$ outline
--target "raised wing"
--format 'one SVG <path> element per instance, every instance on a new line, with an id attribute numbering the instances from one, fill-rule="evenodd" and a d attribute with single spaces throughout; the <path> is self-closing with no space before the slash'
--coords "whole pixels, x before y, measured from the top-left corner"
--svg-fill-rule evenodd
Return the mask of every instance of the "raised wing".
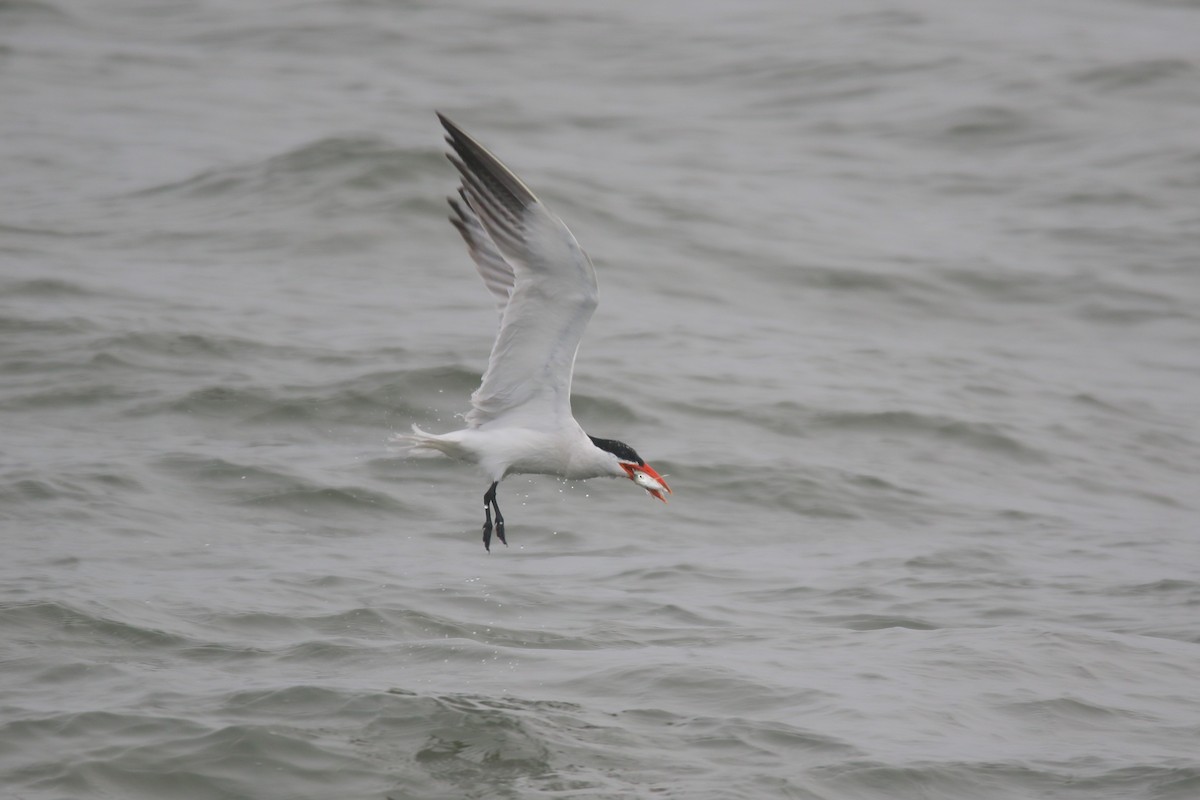
<path id="1" fill-rule="evenodd" d="M 473 410 L 467 414 L 467 424 L 476 428 L 501 418 L 530 427 L 553 428 L 571 419 L 570 394 L 572 373 L 577 348 L 598 301 L 594 267 L 565 224 L 542 204 L 523 182 L 494 156 L 440 113 L 452 153 L 447 154 L 462 176 L 460 195 L 464 202 L 450 199 L 456 215 L 451 220 L 463 235 L 485 284 L 497 299 L 501 310 L 500 327 L 482 383 L 472 396 Z"/>

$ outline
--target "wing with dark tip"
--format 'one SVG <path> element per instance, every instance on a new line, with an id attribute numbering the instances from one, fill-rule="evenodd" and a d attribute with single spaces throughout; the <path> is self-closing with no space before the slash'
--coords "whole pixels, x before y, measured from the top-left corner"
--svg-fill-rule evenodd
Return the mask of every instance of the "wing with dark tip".
<path id="1" fill-rule="evenodd" d="M 483 279 L 501 306 L 500 328 L 481 385 L 472 396 L 473 410 L 467 414 L 467 423 L 476 428 L 501 418 L 526 426 L 552 428 L 571 419 L 570 392 L 575 354 L 597 302 L 597 285 L 593 265 L 564 223 L 541 203 L 530 189 L 489 151 L 439 113 L 452 152 L 447 155 L 461 175 L 460 199 L 450 199 L 455 215 L 451 220 L 464 238 Z"/>
<path id="2" fill-rule="evenodd" d="M 502 316 L 510 297 L 515 281 L 515 274 L 512 266 L 499 251 L 466 200 L 465 193 L 462 199 L 451 197 L 449 203 L 454 213 L 449 219 L 462 236 L 485 284 L 496 298 L 498 310 Z"/>

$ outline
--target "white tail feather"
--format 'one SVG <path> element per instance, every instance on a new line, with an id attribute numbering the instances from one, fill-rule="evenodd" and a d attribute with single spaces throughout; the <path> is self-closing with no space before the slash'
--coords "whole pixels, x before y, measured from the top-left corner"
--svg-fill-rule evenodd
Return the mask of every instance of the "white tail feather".
<path id="1" fill-rule="evenodd" d="M 408 457 L 432 457 L 443 455 L 453 458 L 463 458 L 462 450 L 454 434 L 433 434 L 425 431 L 413 424 L 411 433 L 399 433 L 391 435 L 389 442 L 404 455 Z"/>

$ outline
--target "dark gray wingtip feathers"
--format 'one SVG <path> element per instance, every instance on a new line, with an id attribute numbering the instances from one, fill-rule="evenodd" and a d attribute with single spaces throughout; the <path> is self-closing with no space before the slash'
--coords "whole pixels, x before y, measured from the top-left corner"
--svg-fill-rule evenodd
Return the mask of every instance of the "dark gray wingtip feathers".
<path id="1" fill-rule="evenodd" d="M 531 190 L 497 158 L 440 112 L 436 113 L 446 132 L 446 140 L 454 154 L 447 154 L 449 159 L 469 183 L 491 195 L 500 205 L 519 215 L 526 207 L 539 202 Z"/>

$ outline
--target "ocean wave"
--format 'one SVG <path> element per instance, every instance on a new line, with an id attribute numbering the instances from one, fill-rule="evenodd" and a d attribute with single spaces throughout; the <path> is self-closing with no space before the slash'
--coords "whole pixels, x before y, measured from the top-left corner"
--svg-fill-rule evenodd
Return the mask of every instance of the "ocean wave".
<path id="1" fill-rule="evenodd" d="M 695 401 L 678 401 L 672 404 L 691 414 L 723 418 L 735 413 L 739 420 L 779 435 L 808 437 L 826 434 L 842 435 L 862 433 L 876 435 L 885 434 L 960 446 L 1032 463 L 1045 462 L 1050 456 L 1006 425 L 936 413 L 897 409 L 839 411 L 803 404 L 789 399 L 772 402 L 745 404 L 737 409 L 721 404 L 700 404 Z"/>
<path id="2" fill-rule="evenodd" d="M 311 385 L 236 385 L 218 384 L 189 389 L 183 394 L 143 403 L 125 412 L 130 416 L 173 414 L 232 421 L 251 426 L 307 425 L 334 425 L 375 428 L 383 436 L 395 426 L 407 428 L 410 423 L 425 421 L 452 397 L 454 406 L 466 408 L 466 400 L 479 383 L 479 373 L 461 367 L 447 366 L 363 373 L 325 384 Z M 210 345 L 203 340 L 181 344 L 210 350 Z"/>
<path id="3" fill-rule="evenodd" d="M 61 8 L 59 4 L 50 3 L 43 0 L 4 0 L 0 5 L 0 19 L 6 24 L 15 26 L 34 23 L 51 23 L 60 24 L 71 19 L 70 15 Z"/>
<path id="4" fill-rule="evenodd" d="M 349 513 L 388 517 L 407 510 L 407 504 L 377 489 L 351 485 L 327 485 L 282 467 L 270 468 L 261 464 L 239 463 L 221 458 L 185 453 L 172 453 L 158 458 L 157 465 L 169 473 L 187 480 L 192 489 L 216 494 L 226 500 L 250 508 L 275 509 L 300 515 L 338 519 Z"/>
<path id="5" fill-rule="evenodd" d="M 86 508 L 89 514 L 118 507 L 127 501 L 128 496 L 145 492 L 145 486 L 133 475 L 105 469 L 99 465 L 77 464 L 68 469 L 59 469 L 52 476 L 26 469 L 7 470 L 0 475 L 0 504 L 15 509 L 27 504 L 46 510 L 46 504 L 56 502 L 75 507 L 77 511 Z"/>
<path id="6" fill-rule="evenodd" d="M 144 331 L 125 331 L 97 338 L 89 345 L 92 349 L 113 357 L 124 356 L 132 353 L 163 356 L 180 361 L 206 360 L 233 361 L 262 357 L 281 361 L 296 358 L 313 358 L 314 349 L 213 332 L 195 332 L 171 330 Z"/>
<path id="7" fill-rule="evenodd" d="M 35 278 L 26 280 L 4 281 L 0 286 L 0 291 L 11 297 L 29 297 L 43 299 L 78 298 L 85 297 L 103 296 L 101 293 L 78 282 L 57 278 Z"/>
<path id="8" fill-rule="evenodd" d="M 46 631 L 55 631 L 54 638 L 56 642 L 73 641 L 88 648 L 125 647 L 143 651 L 173 649 L 190 642 L 187 638 L 172 632 L 130 622 L 61 602 L 32 601 L 24 603 L 11 603 L 0 606 L 0 629 L 8 631 L 10 635 L 19 638 L 32 634 L 42 637 Z"/>
<path id="9" fill-rule="evenodd" d="M 661 796 L 667 785 L 694 798 L 753 798 L 772 788 L 774 797 L 796 797 L 796 766 L 843 758 L 856 752 L 844 742 L 797 726 L 742 717 L 722 718 L 633 710 L 607 715 L 574 703 L 465 693 L 424 693 L 401 688 L 370 692 L 302 684 L 246 690 L 213 697 L 188 717 L 152 712 L 91 711 L 8 720 L 0 726 L 0 736 L 15 744 L 8 757 L 20 766 L 18 787 L 86 796 L 110 794 L 137 800 L 178 794 L 184 788 L 197 796 L 309 797 L 358 796 L 445 798 L 544 796 L 632 797 Z M 761 774 L 752 780 L 730 777 L 726 770 L 749 766 Z M 38 744 L 55 741 L 53 757 Z"/>
<path id="10" fill-rule="evenodd" d="M 1159 58 L 1107 64 L 1080 72 L 1073 77 L 1079 83 L 1104 92 L 1135 91 L 1170 83 L 1174 90 L 1188 90 L 1194 88 L 1197 77 L 1197 65 L 1187 60 L 1179 58 Z"/>
<path id="11" fill-rule="evenodd" d="M 941 626 L 925 620 L 911 617 L 892 615 L 868 614 L 840 614 L 813 617 L 815 622 L 833 625 L 840 628 L 859 631 L 870 631 L 900 628 L 922 631 L 935 630 Z"/>
<path id="12" fill-rule="evenodd" d="M 0 406 L 3 410 L 16 412 L 36 409 L 45 411 L 66 410 L 94 407 L 122 406 L 129 402 L 139 400 L 149 394 L 148 390 L 108 381 L 98 381 L 92 382 L 76 381 L 68 385 L 29 391 L 15 391 L 0 400 Z"/>
<path id="13" fill-rule="evenodd" d="M 37 318 L 3 315 L 0 319 L 0 334 L 7 334 L 13 336 L 24 334 L 40 334 L 63 335 L 88 333 L 99 329 L 95 321 L 79 316 L 48 318 Z"/>
<path id="14" fill-rule="evenodd" d="M 417 176 L 445 180 L 445 165 L 440 151 L 434 147 L 400 147 L 376 136 L 355 135 L 322 138 L 280 154 L 255 162 L 207 170 L 182 180 L 141 189 L 127 196 L 132 199 L 219 201 L 225 203 L 238 198 L 251 197 L 258 203 L 298 204 L 321 200 L 323 208 L 332 209 L 338 198 L 348 201 L 354 194 L 371 195 L 395 192 L 398 186 L 410 185 Z M 415 210 L 426 211 L 443 207 L 439 195 L 420 201 L 414 193 Z"/>
<path id="15" fill-rule="evenodd" d="M 914 435 L 963 445 L 995 454 L 1036 462 L 1044 461 L 1046 457 L 1037 449 L 1021 440 L 1013 433 L 996 424 L 958 419 L 941 415 L 920 413 L 909 411 L 872 411 L 868 412 L 817 412 L 814 421 L 816 427 L 827 427 L 835 430 Z"/>

